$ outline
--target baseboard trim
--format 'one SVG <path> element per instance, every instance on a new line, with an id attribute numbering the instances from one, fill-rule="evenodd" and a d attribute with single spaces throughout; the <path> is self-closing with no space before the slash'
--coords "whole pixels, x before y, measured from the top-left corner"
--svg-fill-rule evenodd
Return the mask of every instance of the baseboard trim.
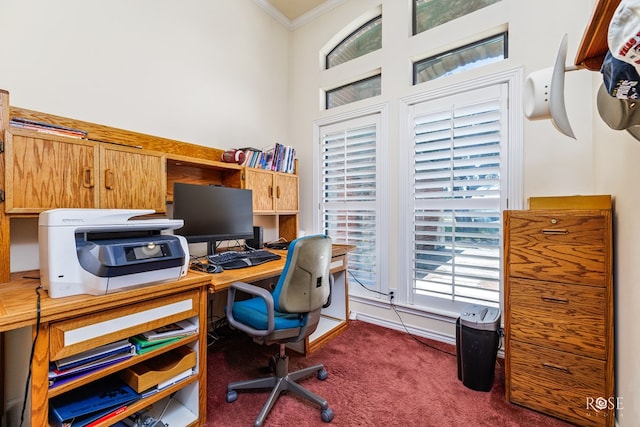
<path id="1" fill-rule="evenodd" d="M 417 336 L 449 344 L 455 345 L 455 336 L 451 336 L 430 331 L 425 329 L 413 327 L 409 325 L 405 326 L 400 322 L 392 321 L 360 312 L 351 312 L 350 319 L 354 319 L 361 320 L 365 322 L 392 329 L 411 334 Z"/>

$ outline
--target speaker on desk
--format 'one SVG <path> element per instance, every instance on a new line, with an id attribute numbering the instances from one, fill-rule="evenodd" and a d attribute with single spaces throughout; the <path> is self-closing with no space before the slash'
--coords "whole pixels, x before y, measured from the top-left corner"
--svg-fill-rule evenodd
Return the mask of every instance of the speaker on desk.
<path id="1" fill-rule="evenodd" d="M 246 245 L 254 249 L 262 249 L 264 245 L 263 244 L 263 228 L 259 226 L 254 226 L 253 229 L 253 235 L 254 233 L 253 239 L 246 240 Z"/>

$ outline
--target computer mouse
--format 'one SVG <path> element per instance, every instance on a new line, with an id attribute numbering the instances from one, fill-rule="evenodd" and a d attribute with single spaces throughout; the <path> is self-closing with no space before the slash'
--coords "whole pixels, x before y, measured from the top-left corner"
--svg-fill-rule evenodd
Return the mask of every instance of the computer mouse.
<path id="1" fill-rule="evenodd" d="M 224 270 L 222 266 L 214 264 L 209 264 L 208 267 L 208 273 L 222 273 Z"/>

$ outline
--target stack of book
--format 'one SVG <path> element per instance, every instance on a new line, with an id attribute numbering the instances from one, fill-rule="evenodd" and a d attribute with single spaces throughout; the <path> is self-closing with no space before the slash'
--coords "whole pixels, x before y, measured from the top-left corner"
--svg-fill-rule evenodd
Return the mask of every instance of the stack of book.
<path id="1" fill-rule="evenodd" d="M 262 150 L 250 147 L 240 148 L 245 154 L 245 160 L 242 164 L 245 166 L 263 169 L 280 172 L 291 173 L 295 173 L 295 164 L 296 152 L 294 148 L 277 143 L 273 146 L 266 147 Z"/>
<path id="2" fill-rule="evenodd" d="M 127 359 L 135 354 L 135 346 L 126 339 L 95 348 L 72 356 L 55 361 L 50 364 L 48 377 L 50 387 L 55 387 L 97 370 Z"/>
<path id="3" fill-rule="evenodd" d="M 124 412 L 130 404 L 140 399 L 140 395 L 124 382 L 117 377 L 111 376 L 96 381 L 51 399 L 49 403 L 50 411 L 50 424 L 55 427 L 91 427 L 104 422 Z"/>
<path id="4" fill-rule="evenodd" d="M 74 138 L 81 139 L 87 138 L 87 132 L 80 130 L 57 125 L 50 124 L 17 117 L 15 117 L 10 120 L 10 126 L 23 129 L 32 130 L 37 132 Z"/>

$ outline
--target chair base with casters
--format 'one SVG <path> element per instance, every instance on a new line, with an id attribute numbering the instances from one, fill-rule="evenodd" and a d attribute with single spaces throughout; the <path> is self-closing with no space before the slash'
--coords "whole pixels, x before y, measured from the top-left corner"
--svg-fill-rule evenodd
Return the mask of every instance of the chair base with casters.
<path id="1" fill-rule="evenodd" d="M 229 289 L 226 313 L 229 324 L 253 337 L 254 341 L 263 344 L 279 343 L 279 353 L 270 359 L 270 366 L 274 374 L 269 377 L 245 381 L 233 382 L 228 385 L 226 400 L 230 403 L 237 399 L 237 390 L 272 388 L 271 392 L 255 422 L 254 426 L 261 426 L 282 392 L 291 392 L 320 406 L 321 418 L 324 422 L 331 422 L 334 416 L 326 400 L 299 385 L 296 381 L 316 373 L 318 379 L 325 380 L 328 375 L 323 365 L 317 365 L 291 373 L 287 370 L 289 360 L 285 353 L 285 344 L 300 342 L 313 333 L 318 326 L 321 309 L 329 303 L 332 278 L 330 272 L 331 250 L 331 239 L 327 236 L 317 235 L 304 237 L 294 240 L 289 246 L 286 263 L 277 285 L 272 293 L 264 289 L 247 283 L 237 282 L 232 283 Z M 238 292 L 247 293 L 251 298 L 244 300 L 235 300 Z"/>
<path id="2" fill-rule="evenodd" d="M 268 377 L 230 383 L 227 388 L 227 393 L 226 400 L 229 404 L 237 399 L 238 395 L 236 390 L 249 390 L 270 388 L 271 392 L 261 411 L 254 422 L 254 427 L 262 426 L 264 420 L 282 392 L 287 391 L 291 392 L 320 406 L 322 422 L 331 422 L 334 416 L 333 410 L 329 406 L 327 401 L 323 398 L 308 390 L 296 382 L 315 373 L 319 380 L 325 380 L 328 376 L 327 372 L 322 364 L 309 367 L 290 373 L 288 371 L 288 364 L 289 360 L 288 356 L 284 354 L 284 344 L 280 344 L 280 352 L 270 359 L 270 365 L 273 370 L 274 374 Z"/>

